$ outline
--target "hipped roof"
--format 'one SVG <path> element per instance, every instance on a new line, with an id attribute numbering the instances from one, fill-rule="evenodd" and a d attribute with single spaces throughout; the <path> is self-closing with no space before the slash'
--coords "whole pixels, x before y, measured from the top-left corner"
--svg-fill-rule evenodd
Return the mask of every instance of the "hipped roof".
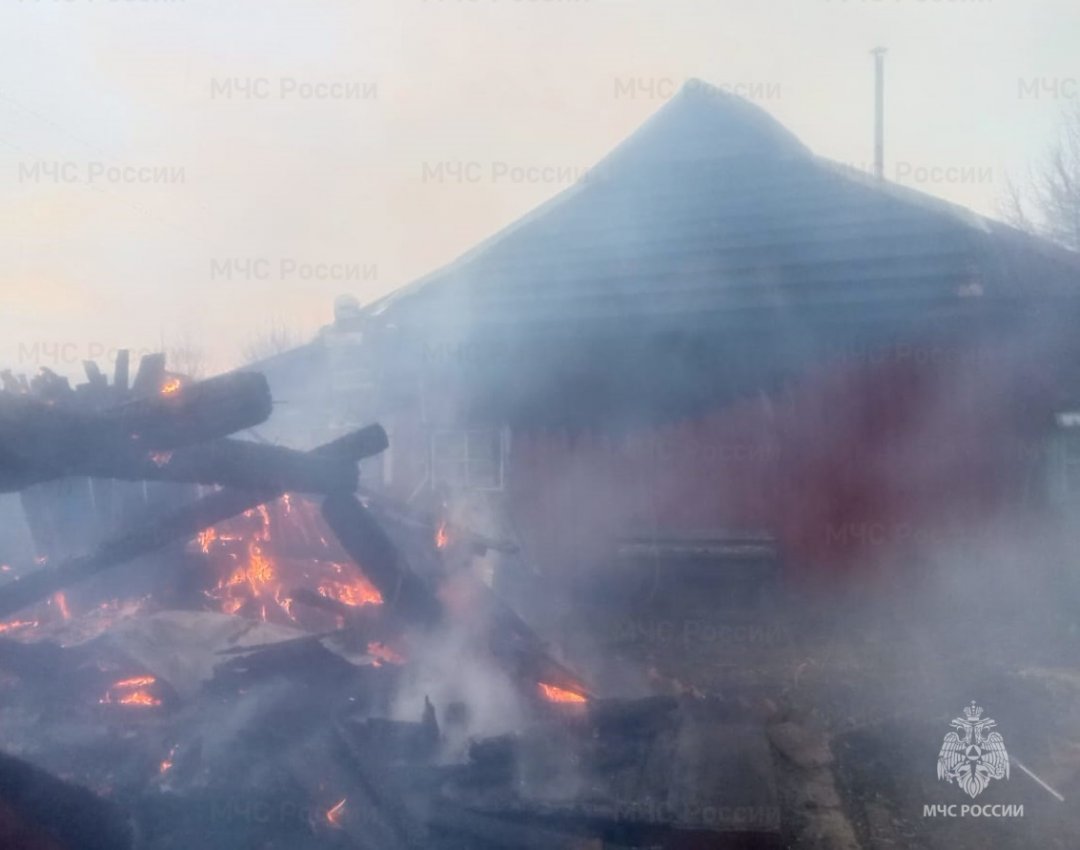
<path id="1" fill-rule="evenodd" d="M 817 157 L 769 114 L 746 100 L 693 80 L 577 184 L 443 268 L 371 305 L 367 314 L 400 328 L 564 325 L 578 321 L 681 323 L 765 312 L 857 315 L 860 308 L 879 311 L 897 307 L 948 307 L 964 300 L 1011 301 L 1076 295 L 1080 269 L 1076 255 L 961 208 Z"/>

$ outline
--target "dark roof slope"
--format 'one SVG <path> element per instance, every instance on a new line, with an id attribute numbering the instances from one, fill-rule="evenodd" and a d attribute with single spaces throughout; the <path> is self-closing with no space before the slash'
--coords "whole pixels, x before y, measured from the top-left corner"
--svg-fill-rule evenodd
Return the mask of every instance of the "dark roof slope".
<path id="1" fill-rule="evenodd" d="M 947 203 L 882 182 L 816 157 L 761 108 L 694 80 L 579 183 L 483 243 L 457 261 L 370 306 L 369 313 L 399 327 L 563 323 L 576 320 L 672 320 L 746 315 L 746 311 L 842 311 L 848 316 L 858 307 L 880 310 L 896 306 L 957 304 L 960 299 L 1004 299 L 1073 294 L 1080 271 L 1076 256 Z"/>

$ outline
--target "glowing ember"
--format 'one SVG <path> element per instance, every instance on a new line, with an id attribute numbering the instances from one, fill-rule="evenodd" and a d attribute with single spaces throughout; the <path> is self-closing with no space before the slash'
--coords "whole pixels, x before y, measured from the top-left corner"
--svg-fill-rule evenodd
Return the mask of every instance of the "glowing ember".
<path id="1" fill-rule="evenodd" d="M 166 757 L 161 763 L 159 769 L 159 774 L 164 774 L 172 768 L 174 763 L 173 760 L 178 746 L 173 746 Z"/>
<path id="2" fill-rule="evenodd" d="M 538 686 L 545 699 L 552 702 L 563 703 L 584 703 L 587 701 L 585 697 L 579 694 L 551 685 L 540 682 Z"/>
<path id="3" fill-rule="evenodd" d="M 293 601 L 291 597 L 282 597 L 280 587 L 274 592 L 274 600 L 290 619 L 295 619 L 292 610 Z M 265 610 L 264 612 L 264 620 L 265 618 Z"/>
<path id="4" fill-rule="evenodd" d="M 343 798 L 329 809 L 326 813 L 326 819 L 333 827 L 339 827 L 345 812 L 346 798 Z"/>
<path id="5" fill-rule="evenodd" d="M 108 690 L 103 698 L 99 700 L 99 704 L 113 704 L 148 707 L 161 705 L 161 701 L 145 689 L 156 683 L 156 678 L 152 676 L 142 676 L 129 678 L 115 682 Z"/>
<path id="6" fill-rule="evenodd" d="M 166 396 L 172 396 L 178 393 L 182 386 L 180 379 L 175 377 L 170 377 L 162 385 L 160 391 L 161 395 Z"/>
<path id="7" fill-rule="evenodd" d="M 203 591 L 215 608 L 223 613 L 315 629 L 325 629 L 328 613 L 309 606 L 295 604 L 290 594 L 295 590 L 313 592 L 352 608 L 383 603 L 382 596 L 357 567 L 345 562 L 346 554 L 338 545 L 327 541 L 317 503 L 294 495 L 286 495 L 275 501 L 250 509 L 239 516 L 203 530 L 191 544 L 191 549 L 207 556 L 217 576 L 217 584 Z"/>
<path id="8" fill-rule="evenodd" d="M 172 451 L 162 451 L 160 452 L 151 452 L 149 458 L 158 468 L 163 467 L 170 462 L 172 455 Z"/>
<path id="9" fill-rule="evenodd" d="M 441 549 L 445 548 L 448 544 L 450 540 L 446 521 L 441 522 L 436 531 L 435 538 L 435 542 L 436 548 Z"/>
<path id="10" fill-rule="evenodd" d="M 151 685 L 155 683 L 156 679 L 152 676 L 143 676 L 141 677 L 134 677 L 116 682 L 113 687 L 119 689 L 124 689 L 137 688 Z"/>
<path id="11" fill-rule="evenodd" d="M 372 656 L 374 666 L 382 666 L 383 662 L 397 665 L 404 664 L 406 659 L 400 654 L 384 644 L 377 642 L 370 642 L 367 646 L 367 651 L 368 655 Z"/>
<path id="12" fill-rule="evenodd" d="M 70 619 L 70 613 L 67 604 L 65 595 L 61 592 L 57 592 L 52 599 L 60 612 L 63 619 L 66 620 Z"/>
<path id="13" fill-rule="evenodd" d="M 198 544 L 202 552 L 208 554 L 212 544 L 218 537 L 216 530 L 212 527 L 205 529 L 198 534 L 197 538 Z"/>
<path id="14" fill-rule="evenodd" d="M 5 623 L 0 622 L 0 634 L 17 631 L 23 629 L 37 627 L 38 625 L 38 621 L 13 621 Z"/>

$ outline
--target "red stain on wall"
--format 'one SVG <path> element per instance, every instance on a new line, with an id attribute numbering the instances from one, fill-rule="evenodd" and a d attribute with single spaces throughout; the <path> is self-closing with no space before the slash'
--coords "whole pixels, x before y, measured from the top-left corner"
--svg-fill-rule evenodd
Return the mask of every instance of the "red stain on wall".
<path id="1" fill-rule="evenodd" d="M 848 574 L 909 548 L 931 546 L 973 523 L 990 522 L 998 512 L 1022 497 L 1055 407 L 1051 391 L 1011 359 L 959 351 L 925 358 L 896 358 L 878 363 L 844 363 L 814 372 L 782 395 L 751 399 L 691 421 L 626 432 L 547 432 L 515 435 L 510 465 L 510 501 L 531 552 L 544 569 L 577 571 L 606 556 L 616 538 L 656 530 L 665 533 L 756 529 L 777 535 L 791 571 Z"/>

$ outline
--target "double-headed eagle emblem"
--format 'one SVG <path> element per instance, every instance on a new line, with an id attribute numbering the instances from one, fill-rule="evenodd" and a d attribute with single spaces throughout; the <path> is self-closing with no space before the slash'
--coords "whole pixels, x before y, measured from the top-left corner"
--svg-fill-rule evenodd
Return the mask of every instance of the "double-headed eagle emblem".
<path id="1" fill-rule="evenodd" d="M 944 779 L 951 783 L 955 779 L 960 788 L 973 799 L 986 788 L 992 779 L 1009 778 L 1010 761 L 1001 734 L 992 730 L 997 722 L 989 718 L 982 719 L 983 708 L 972 702 L 964 711 L 964 716 L 952 720 L 950 725 L 957 730 L 946 734 L 938 757 L 937 768 L 938 779 Z"/>

